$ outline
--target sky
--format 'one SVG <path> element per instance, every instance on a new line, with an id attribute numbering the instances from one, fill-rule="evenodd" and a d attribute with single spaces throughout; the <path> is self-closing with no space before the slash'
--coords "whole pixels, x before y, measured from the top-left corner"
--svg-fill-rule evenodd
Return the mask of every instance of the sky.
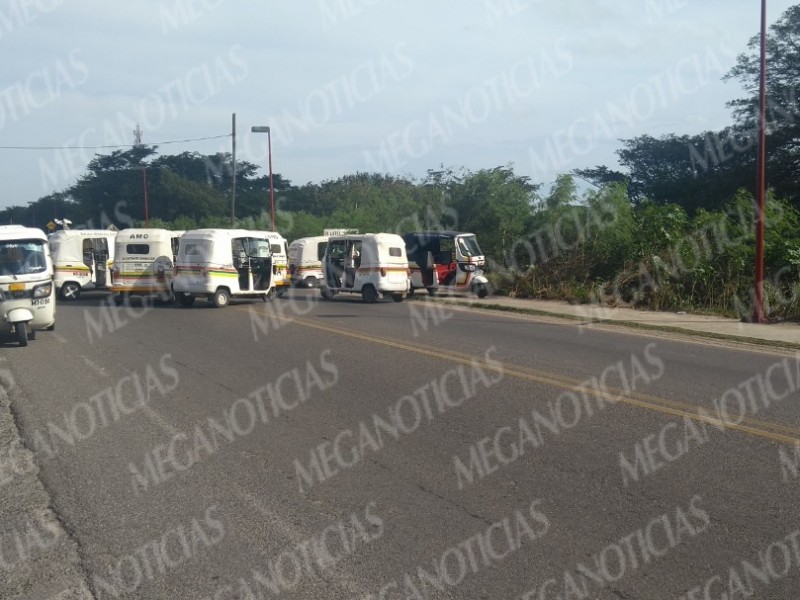
<path id="1" fill-rule="evenodd" d="M 158 144 L 160 154 L 230 152 L 235 112 L 237 159 L 256 163 L 266 174 L 271 141 L 273 170 L 297 186 L 366 171 L 423 179 L 428 170 L 448 167 L 475 170 L 507 165 L 548 189 L 557 174 L 603 164 L 616 169 L 619 140 L 641 135 L 690 134 L 719 129 L 733 122 L 725 102 L 743 95 L 739 82 L 721 80 L 759 30 L 760 2 L 721 0 L 467 0 L 447 3 L 416 0 L 313 0 L 289 2 L 254 0 L 141 0 L 134 3 L 99 0 L 0 0 L 0 151 L 3 188 L 0 206 L 23 205 L 73 184 L 94 156 L 132 145 L 137 123 L 145 144 Z M 768 23 L 774 23 L 793 1 L 768 0 Z M 270 135 L 250 132 L 252 126 L 270 126 Z"/>

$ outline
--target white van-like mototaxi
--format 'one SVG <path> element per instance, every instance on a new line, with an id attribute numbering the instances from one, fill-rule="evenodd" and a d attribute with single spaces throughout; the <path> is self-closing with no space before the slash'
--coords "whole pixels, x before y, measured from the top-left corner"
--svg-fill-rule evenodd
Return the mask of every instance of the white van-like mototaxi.
<path id="1" fill-rule="evenodd" d="M 324 280 L 320 287 L 322 298 L 329 300 L 337 293 L 344 292 L 360 293 L 364 302 L 373 303 L 381 296 L 389 296 L 396 302 L 401 302 L 410 288 L 410 273 L 403 238 L 396 234 L 386 233 L 369 233 L 338 236 L 331 236 L 328 241 L 323 262 Z"/>
<path id="2" fill-rule="evenodd" d="M 106 290 L 110 287 L 109 273 L 113 265 L 114 241 L 117 234 L 117 230 L 78 230 L 69 229 L 53 232 L 47 236 L 54 268 L 54 280 L 58 297 L 65 300 L 76 300 L 84 290 Z"/>
<path id="3" fill-rule="evenodd" d="M 177 301 L 184 307 L 190 307 L 197 297 L 205 297 L 217 307 L 225 307 L 233 297 L 261 298 L 265 301 L 275 294 L 275 286 L 269 232 L 238 229 L 208 229 L 188 230 L 181 236 L 172 286 Z"/>
<path id="4" fill-rule="evenodd" d="M 29 339 L 35 339 L 37 330 L 53 330 L 55 326 L 55 286 L 53 280 L 53 266 L 46 236 L 42 230 L 18 225 L 0 226 L 0 318 L 0 331 L 16 335 L 18 341 L 21 346 L 26 346 Z"/>
<path id="5" fill-rule="evenodd" d="M 322 261 L 324 257 L 329 236 L 311 236 L 294 240 L 289 246 L 289 272 L 292 284 L 297 287 L 313 288 L 319 286 L 323 279 Z"/>
<path id="6" fill-rule="evenodd" d="M 277 296 L 283 296 L 291 284 L 288 267 L 288 244 L 286 239 L 279 233 L 272 231 L 267 231 L 267 236 L 270 241 L 273 267 L 273 272 Z"/>
<path id="7" fill-rule="evenodd" d="M 114 245 L 114 261 L 111 273 L 111 289 L 116 303 L 121 304 L 127 295 L 156 295 L 165 300 L 172 298 L 172 281 L 179 238 L 184 232 L 153 228 L 129 228 L 117 232 Z"/>

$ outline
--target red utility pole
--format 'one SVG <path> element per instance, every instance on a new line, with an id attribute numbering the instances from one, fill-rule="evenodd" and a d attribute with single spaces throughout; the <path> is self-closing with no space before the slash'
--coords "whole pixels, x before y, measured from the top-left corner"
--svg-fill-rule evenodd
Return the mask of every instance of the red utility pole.
<path id="1" fill-rule="evenodd" d="M 270 187 L 270 204 L 271 226 L 271 231 L 276 231 L 275 226 L 274 190 L 271 148 L 271 136 L 270 129 L 267 127 L 268 141 L 269 169 Z"/>
<path id="2" fill-rule="evenodd" d="M 757 199 L 754 296 L 754 307 L 753 322 L 758 323 L 766 322 L 763 307 L 764 249 L 765 188 L 766 184 L 766 149 L 765 145 L 766 131 L 766 0 L 761 1 L 761 25 L 759 115 L 758 149 L 757 168 Z"/>
<path id="3" fill-rule="evenodd" d="M 270 208 L 271 230 L 275 231 L 274 187 L 272 166 L 271 143 L 271 132 L 269 126 L 251 126 L 251 132 L 258 133 L 267 133 L 268 137 L 268 160 L 269 172 L 270 194 Z"/>
<path id="4" fill-rule="evenodd" d="M 143 170 L 144 199 L 145 219 L 145 227 L 149 226 L 149 219 L 148 196 L 146 172 L 146 166 Z"/>

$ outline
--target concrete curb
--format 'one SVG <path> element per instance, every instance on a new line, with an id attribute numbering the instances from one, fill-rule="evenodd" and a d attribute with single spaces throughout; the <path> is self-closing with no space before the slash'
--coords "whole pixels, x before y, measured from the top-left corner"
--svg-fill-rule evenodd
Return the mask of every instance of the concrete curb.
<path id="1" fill-rule="evenodd" d="M 491 298 L 484 300 L 472 300 L 467 298 L 451 297 L 432 297 L 425 300 L 486 310 L 547 317 L 582 323 L 588 326 L 595 325 L 600 325 L 651 331 L 659 331 L 701 338 L 731 342 L 765 348 L 777 348 L 787 350 L 800 350 L 800 325 L 797 329 L 798 342 L 793 342 L 782 340 L 768 339 L 754 335 L 742 335 L 712 331 L 695 326 L 678 326 L 668 323 L 658 323 L 634 321 L 628 319 L 598 318 L 561 312 L 557 310 L 545 309 L 535 307 L 536 300 L 528 301 L 535 306 L 528 307 L 514 306 L 493 302 Z M 740 322 L 734 321 L 730 322 L 735 325 Z"/>

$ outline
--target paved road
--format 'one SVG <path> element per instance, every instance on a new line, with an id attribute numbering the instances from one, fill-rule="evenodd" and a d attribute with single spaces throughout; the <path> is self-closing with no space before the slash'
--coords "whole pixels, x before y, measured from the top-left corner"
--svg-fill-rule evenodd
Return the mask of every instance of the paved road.
<path id="1" fill-rule="evenodd" d="M 467 310 L 421 301 L 364 305 L 353 296 L 319 304 L 314 291 L 292 291 L 289 299 L 237 303 L 227 309 L 115 306 L 95 297 L 59 306 L 57 332 L 41 335 L 24 350 L 10 346 L 1 351 L 15 384 L 10 390 L 11 406 L 24 444 L 32 451 L 51 511 L 76 557 L 63 564 L 53 557 L 44 521 L 3 526 L 0 567 L 17 583 L 27 574 L 40 579 L 17 597 L 58 598 L 64 584 L 54 572 L 77 567 L 94 598 L 455 598 L 474 599 L 539 598 L 656 599 L 741 597 L 745 591 L 763 599 L 794 598 L 800 588 L 800 483 L 795 442 L 800 436 L 800 367 L 794 355 L 740 350 L 602 331 L 518 316 Z M 10 496 L 22 476 L 1 479 Z"/>

